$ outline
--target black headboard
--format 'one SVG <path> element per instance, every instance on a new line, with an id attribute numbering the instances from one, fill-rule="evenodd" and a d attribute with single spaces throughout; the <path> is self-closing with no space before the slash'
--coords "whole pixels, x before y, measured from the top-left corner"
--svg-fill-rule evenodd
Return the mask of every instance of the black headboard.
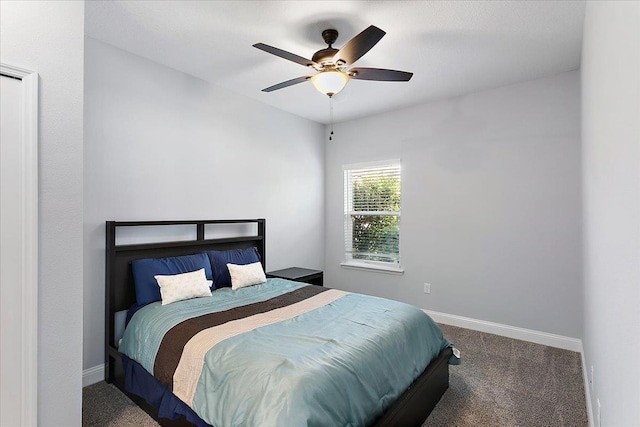
<path id="1" fill-rule="evenodd" d="M 115 314 L 120 311 L 127 310 L 136 302 L 135 289 L 131 267 L 131 261 L 146 258 L 158 258 L 193 254 L 210 250 L 223 250 L 239 248 L 256 247 L 260 255 L 263 268 L 266 272 L 265 236 L 266 224 L 266 219 L 235 219 L 231 220 L 162 221 L 123 222 L 111 221 L 106 221 L 106 267 L 105 348 L 105 374 L 108 382 L 115 380 L 115 360 L 119 358 L 114 336 L 115 326 Z M 147 227 L 149 226 L 161 227 L 190 226 L 195 227 L 195 239 L 168 242 L 116 245 L 116 230 L 128 227 Z M 205 226 L 219 224 L 253 224 L 257 224 L 257 235 L 205 239 Z"/>

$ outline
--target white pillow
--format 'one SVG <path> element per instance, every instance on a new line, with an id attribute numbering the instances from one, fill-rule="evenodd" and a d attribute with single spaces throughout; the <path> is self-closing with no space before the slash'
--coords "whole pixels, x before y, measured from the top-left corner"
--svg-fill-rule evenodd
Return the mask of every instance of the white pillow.
<path id="1" fill-rule="evenodd" d="M 229 271 L 233 290 L 266 282 L 266 277 L 261 262 L 257 262 L 249 264 L 243 265 L 229 264 L 231 263 L 226 264 Z"/>
<path id="2" fill-rule="evenodd" d="M 174 275 L 158 275 L 154 276 L 159 286 L 162 299 L 162 305 L 166 305 L 174 302 L 199 297 L 211 296 L 211 289 L 212 281 L 206 279 L 205 271 L 203 267 L 202 269 L 196 271 Z"/>

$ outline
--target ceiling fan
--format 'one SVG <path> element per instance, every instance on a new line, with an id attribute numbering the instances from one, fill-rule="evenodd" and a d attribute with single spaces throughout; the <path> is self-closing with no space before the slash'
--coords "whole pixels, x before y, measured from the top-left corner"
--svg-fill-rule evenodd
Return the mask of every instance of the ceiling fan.
<path id="1" fill-rule="evenodd" d="M 338 36 L 338 31 L 334 29 L 327 29 L 322 32 L 322 37 L 329 47 L 317 51 L 310 60 L 278 48 L 261 43 L 253 44 L 256 48 L 313 69 L 318 73 L 288 80 L 266 88 L 261 91 L 270 92 L 310 80 L 319 92 L 331 97 L 341 91 L 350 79 L 381 81 L 409 81 L 414 73 L 395 70 L 359 67 L 348 68 L 355 62 L 368 52 L 386 33 L 382 30 L 372 25 L 346 43 L 340 50 L 332 47 Z"/>

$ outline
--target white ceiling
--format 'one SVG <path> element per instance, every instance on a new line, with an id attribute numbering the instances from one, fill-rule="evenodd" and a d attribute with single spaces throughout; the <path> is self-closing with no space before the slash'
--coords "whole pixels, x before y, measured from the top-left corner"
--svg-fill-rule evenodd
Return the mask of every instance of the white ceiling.
<path id="1" fill-rule="evenodd" d="M 309 74 L 305 67 L 253 48 L 253 43 L 262 42 L 308 58 L 325 46 L 320 33 L 327 28 L 338 29 L 339 37 L 334 47 L 338 48 L 369 25 L 376 25 L 388 34 L 354 66 L 398 69 L 415 73 L 410 82 L 380 82 L 351 80 L 343 91 L 334 98 L 334 121 L 341 121 L 526 80 L 579 68 L 580 64 L 585 3 L 580 1 L 279 1 L 90 1 L 86 2 L 85 34 L 89 36 L 278 108 L 320 123 L 329 123 L 329 100 L 307 82 L 265 94 L 261 89 L 286 80 Z"/>

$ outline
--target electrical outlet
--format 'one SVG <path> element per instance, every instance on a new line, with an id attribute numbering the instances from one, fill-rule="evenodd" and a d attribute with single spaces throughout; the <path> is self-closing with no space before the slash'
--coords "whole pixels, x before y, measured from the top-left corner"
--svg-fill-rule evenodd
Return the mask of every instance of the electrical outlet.
<path id="1" fill-rule="evenodd" d="M 596 410 L 597 412 L 596 421 L 596 425 L 597 427 L 601 427 L 601 406 L 599 398 L 597 399 L 596 400 L 597 406 Z"/>
<path id="2" fill-rule="evenodd" d="M 431 290 L 431 285 L 428 283 L 424 283 L 424 293 L 429 294 L 430 294 Z"/>

